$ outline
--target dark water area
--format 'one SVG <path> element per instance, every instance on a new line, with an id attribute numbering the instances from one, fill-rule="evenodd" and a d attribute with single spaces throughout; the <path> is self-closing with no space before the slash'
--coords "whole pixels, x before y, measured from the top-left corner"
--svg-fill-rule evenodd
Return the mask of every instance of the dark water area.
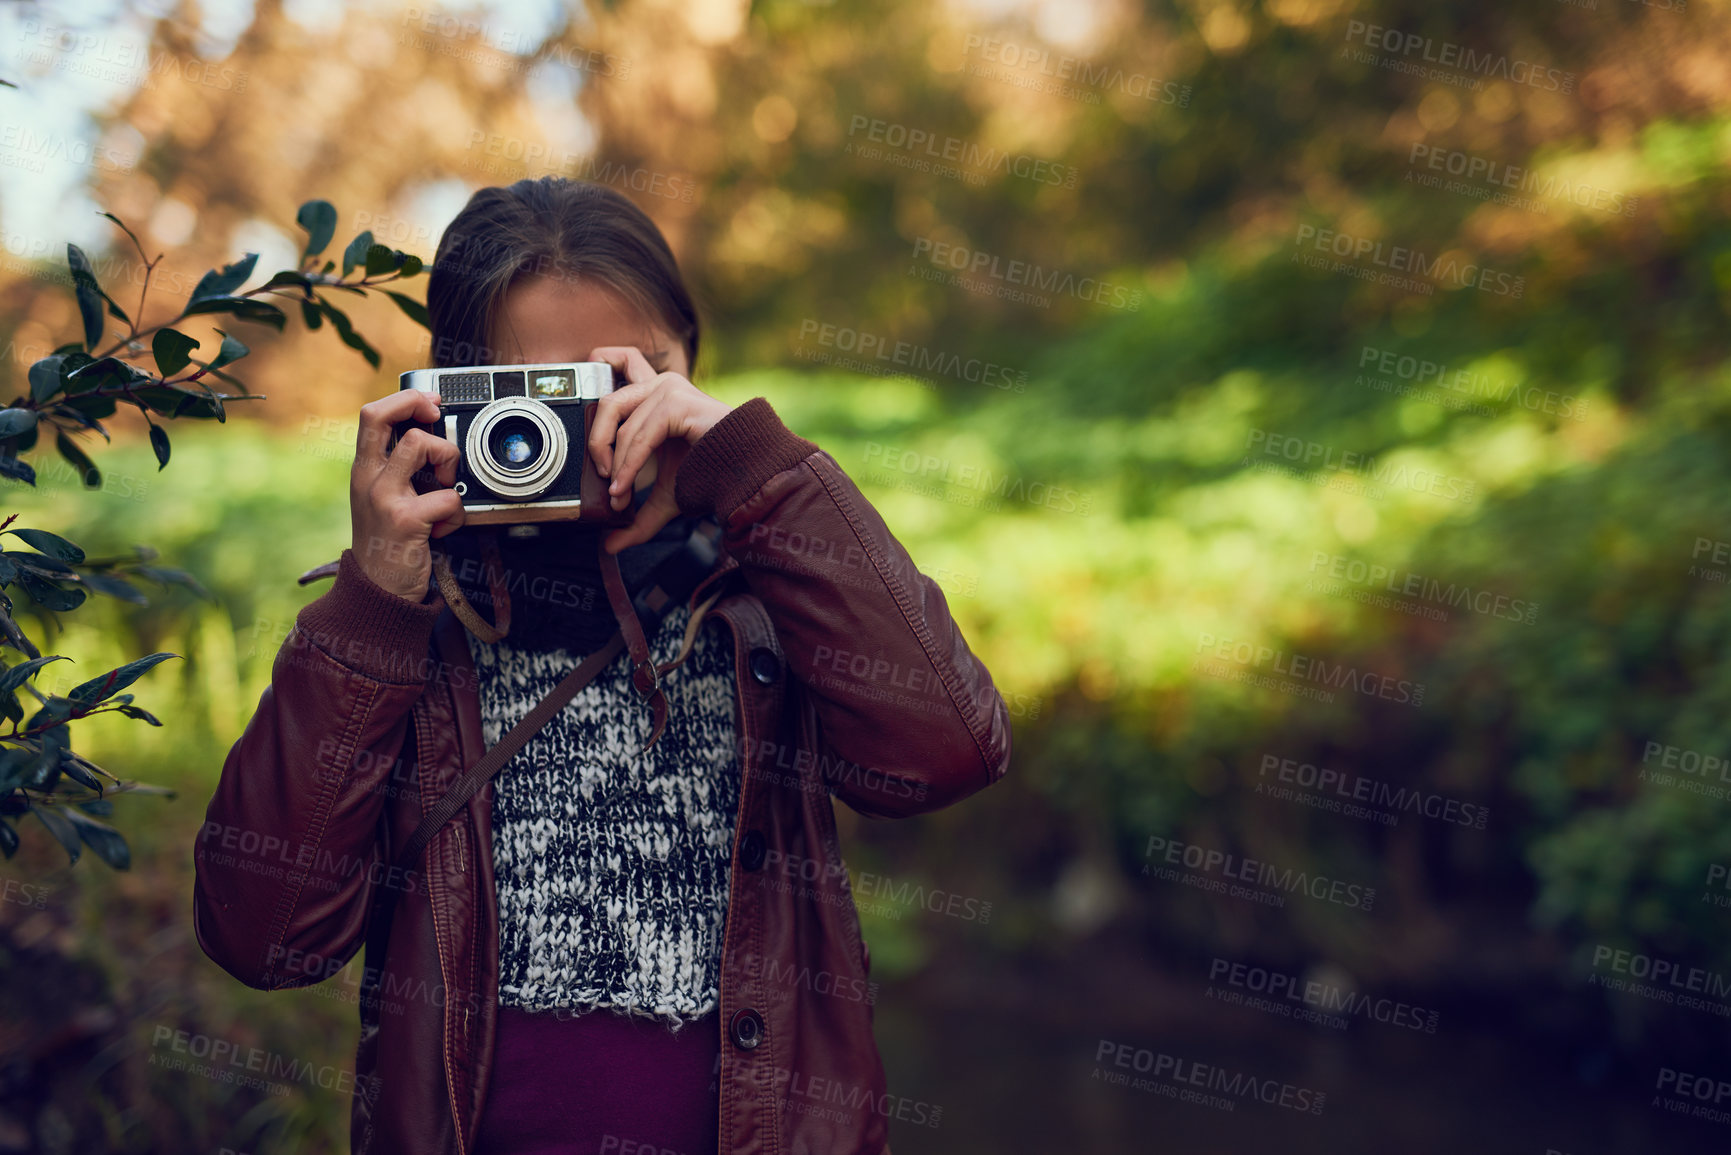
<path id="1" fill-rule="evenodd" d="M 1600 1040 L 1569 1044 L 1541 1037 L 1511 1037 L 1510 1014 L 1445 1004 L 1436 1034 L 1373 1022 L 1353 1021 L 1343 1030 L 1207 1001 L 1199 984 L 1173 973 L 1147 977 L 1143 995 L 1169 1008 L 1131 1023 L 1109 1006 L 1083 1007 L 1062 993 L 1064 975 L 1048 975 L 1011 1004 L 993 1006 L 953 995 L 971 984 L 965 972 L 940 983 L 916 982 L 886 987 L 875 1019 L 892 1095 L 916 1100 L 916 1106 L 890 1125 L 896 1155 L 960 1155 L 1049 1152 L 1214 1155 L 1233 1153 L 1460 1155 L 1682 1155 L 1731 1152 L 1731 1093 L 1723 1045 L 1638 1055 L 1614 1051 Z M 1713 1072 L 1713 1080 L 1660 1090 L 1667 1068 L 1682 1078 Z M 947 988 L 943 1002 L 920 1002 L 939 986 Z"/>

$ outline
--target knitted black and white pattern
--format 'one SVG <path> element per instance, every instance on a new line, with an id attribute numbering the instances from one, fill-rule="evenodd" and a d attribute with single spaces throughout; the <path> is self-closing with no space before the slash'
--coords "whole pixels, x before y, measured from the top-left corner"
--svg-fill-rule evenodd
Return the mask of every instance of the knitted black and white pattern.
<path id="1" fill-rule="evenodd" d="M 532 1010 L 604 1008 L 661 1019 L 673 1027 L 716 1009 L 732 839 L 742 772 L 735 738 L 733 650 L 724 622 L 706 619 L 687 660 L 661 680 L 670 707 L 666 728 L 653 750 L 638 754 L 651 729 L 651 713 L 631 687 L 629 654 L 623 652 L 498 772 L 492 812 L 493 857 L 500 918 L 499 1003 Z M 582 654 L 482 642 L 468 635 L 477 671 L 485 742 L 491 747 L 581 661 Z M 658 664 L 676 657 L 691 611 L 677 606 L 650 643 Z"/>

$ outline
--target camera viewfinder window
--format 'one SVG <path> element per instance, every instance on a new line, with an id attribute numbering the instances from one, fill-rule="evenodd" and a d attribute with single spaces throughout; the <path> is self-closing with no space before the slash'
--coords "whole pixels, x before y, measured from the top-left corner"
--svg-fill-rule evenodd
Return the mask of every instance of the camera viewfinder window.
<path id="1" fill-rule="evenodd" d="M 510 396 L 525 397 L 525 374 L 521 371 L 505 371 L 493 373 L 494 399 Z"/>
<path id="2" fill-rule="evenodd" d="M 576 397 L 576 392 L 574 375 L 570 369 L 530 371 L 531 390 L 530 396 L 535 399 L 566 398 Z"/>

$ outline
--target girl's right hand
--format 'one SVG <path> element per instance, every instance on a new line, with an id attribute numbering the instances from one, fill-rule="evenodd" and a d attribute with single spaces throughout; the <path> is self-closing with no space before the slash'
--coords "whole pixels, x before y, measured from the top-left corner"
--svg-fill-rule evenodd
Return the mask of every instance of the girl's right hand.
<path id="1" fill-rule="evenodd" d="M 463 526 L 465 514 L 461 498 L 453 489 L 460 450 L 451 442 L 420 429 L 410 429 L 386 455 L 385 451 L 393 426 L 409 420 L 435 425 L 439 419 L 438 396 L 410 388 L 362 406 L 350 488 L 353 552 L 364 572 L 377 586 L 415 603 L 424 601 L 431 570 L 430 539 L 443 536 Z M 441 487 L 422 494 L 416 491 L 411 476 L 430 464 Z"/>

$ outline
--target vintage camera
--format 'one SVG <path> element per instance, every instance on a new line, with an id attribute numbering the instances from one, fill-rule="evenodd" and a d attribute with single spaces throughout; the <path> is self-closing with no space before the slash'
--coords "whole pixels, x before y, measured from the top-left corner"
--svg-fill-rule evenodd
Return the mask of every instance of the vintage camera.
<path id="1" fill-rule="evenodd" d="M 411 428 L 420 428 L 451 441 L 460 451 L 454 486 L 466 511 L 465 524 L 515 524 L 544 521 L 578 520 L 599 525 L 623 525 L 632 521 L 633 509 L 612 510 L 606 487 L 587 451 L 588 424 L 595 404 L 616 387 L 615 370 L 604 361 L 421 369 L 401 374 L 400 387 L 440 395 L 441 425 L 405 421 L 393 427 L 392 446 Z M 438 484 L 426 467 L 413 476 L 418 491 L 426 492 Z"/>

